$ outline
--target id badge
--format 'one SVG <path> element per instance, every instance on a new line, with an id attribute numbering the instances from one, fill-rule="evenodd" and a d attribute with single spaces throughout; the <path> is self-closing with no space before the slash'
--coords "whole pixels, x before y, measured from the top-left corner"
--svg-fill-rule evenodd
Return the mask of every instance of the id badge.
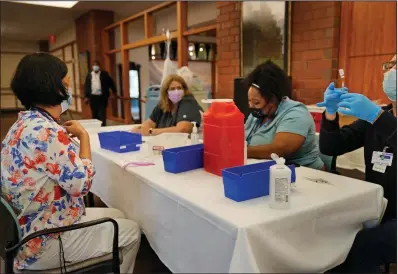
<path id="1" fill-rule="evenodd" d="M 374 164 L 378 164 L 386 166 L 391 166 L 392 164 L 393 158 L 393 154 L 391 153 L 384 152 L 374 151 L 372 157 L 371 163 Z"/>
<path id="2" fill-rule="evenodd" d="M 384 174 L 386 170 L 387 167 L 388 166 L 384 164 L 374 163 L 372 170 L 377 172 L 382 173 Z"/>

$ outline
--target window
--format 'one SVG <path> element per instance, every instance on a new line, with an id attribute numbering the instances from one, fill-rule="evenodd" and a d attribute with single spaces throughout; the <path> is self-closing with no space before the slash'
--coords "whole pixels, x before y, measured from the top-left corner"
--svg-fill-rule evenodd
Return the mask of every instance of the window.
<path id="1" fill-rule="evenodd" d="M 244 1 L 242 4 L 243 13 L 242 18 L 242 56 L 243 76 L 247 75 L 259 64 L 269 59 L 271 60 L 287 71 L 287 57 L 288 43 L 287 39 L 288 21 L 288 2 L 283 1 Z"/>

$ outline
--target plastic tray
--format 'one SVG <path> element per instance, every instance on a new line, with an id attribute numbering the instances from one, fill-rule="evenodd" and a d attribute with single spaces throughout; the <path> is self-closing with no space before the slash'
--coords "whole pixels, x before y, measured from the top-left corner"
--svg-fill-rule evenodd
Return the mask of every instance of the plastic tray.
<path id="1" fill-rule="evenodd" d="M 260 197 L 269 195 L 269 168 L 276 163 L 273 161 L 266 162 L 236 167 L 225 169 L 222 171 L 224 190 L 225 197 L 229 198 L 235 201 L 239 202 Z M 294 183 L 296 179 L 295 168 L 294 164 L 287 166 L 292 170 L 292 174 L 291 183 Z"/>
<path id="2" fill-rule="evenodd" d="M 142 143 L 142 136 L 139 134 L 123 131 L 113 131 L 111 132 L 102 132 L 98 133 L 101 148 L 113 151 L 118 153 L 122 153 L 134 151 L 138 151 L 140 148 L 136 145 Z"/>
<path id="3" fill-rule="evenodd" d="M 179 173 L 201 168 L 203 168 L 203 157 L 204 151 L 203 144 L 194 145 L 168 149 L 164 150 L 162 154 L 163 156 L 164 167 L 165 171 L 176 174 Z"/>
<path id="4" fill-rule="evenodd" d="M 88 129 L 94 129 L 101 128 L 102 122 L 100 120 L 94 119 L 83 119 L 85 120 L 81 120 L 77 121 L 87 130 Z"/>

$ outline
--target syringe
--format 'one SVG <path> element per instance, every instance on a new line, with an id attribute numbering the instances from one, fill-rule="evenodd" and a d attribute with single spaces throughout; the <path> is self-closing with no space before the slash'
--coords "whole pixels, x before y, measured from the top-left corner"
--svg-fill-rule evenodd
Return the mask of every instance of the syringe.
<path id="1" fill-rule="evenodd" d="M 339 74 L 340 78 L 341 78 L 342 84 L 342 88 L 344 88 L 344 69 L 340 69 L 338 70 Z"/>

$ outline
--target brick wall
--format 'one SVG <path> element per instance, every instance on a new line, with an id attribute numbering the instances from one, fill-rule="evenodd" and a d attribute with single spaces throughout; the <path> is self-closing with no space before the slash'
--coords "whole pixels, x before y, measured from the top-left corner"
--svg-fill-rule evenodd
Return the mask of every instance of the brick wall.
<path id="1" fill-rule="evenodd" d="M 291 49 L 291 73 L 293 84 L 293 99 L 309 104 L 315 103 L 321 100 L 325 89 L 330 82 L 337 79 L 340 20 L 341 2 L 304 2 L 298 1 L 292 2 Z M 237 2 L 217 2 L 218 15 L 217 18 L 217 62 L 216 66 L 217 72 L 216 80 L 217 86 L 216 98 L 233 98 L 233 79 L 240 76 L 240 37 L 241 3 Z"/>
<path id="2" fill-rule="evenodd" d="M 234 84 L 234 79 L 240 76 L 240 35 L 241 13 L 241 2 L 217 2 L 218 15 L 217 18 L 217 50 L 216 73 L 216 98 L 233 98 Z"/>
<path id="3" fill-rule="evenodd" d="M 313 104 L 322 100 L 324 91 L 330 82 L 337 79 L 340 20 L 341 2 L 304 2 L 298 1 L 292 3 L 291 49 L 291 74 L 293 81 L 293 93 L 292 97 L 296 100 L 309 104 Z"/>
<path id="4" fill-rule="evenodd" d="M 79 52 L 85 51 L 89 51 L 90 55 L 90 61 L 98 60 L 103 64 L 103 58 L 101 46 L 101 33 L 102 29 L 114 22 L 113 17 L 114 13 L 110 11 L 92 10 L 80 16 L 80 17 L 75 20 L 76 28 L 76 40 L 78 47 Z"/>

